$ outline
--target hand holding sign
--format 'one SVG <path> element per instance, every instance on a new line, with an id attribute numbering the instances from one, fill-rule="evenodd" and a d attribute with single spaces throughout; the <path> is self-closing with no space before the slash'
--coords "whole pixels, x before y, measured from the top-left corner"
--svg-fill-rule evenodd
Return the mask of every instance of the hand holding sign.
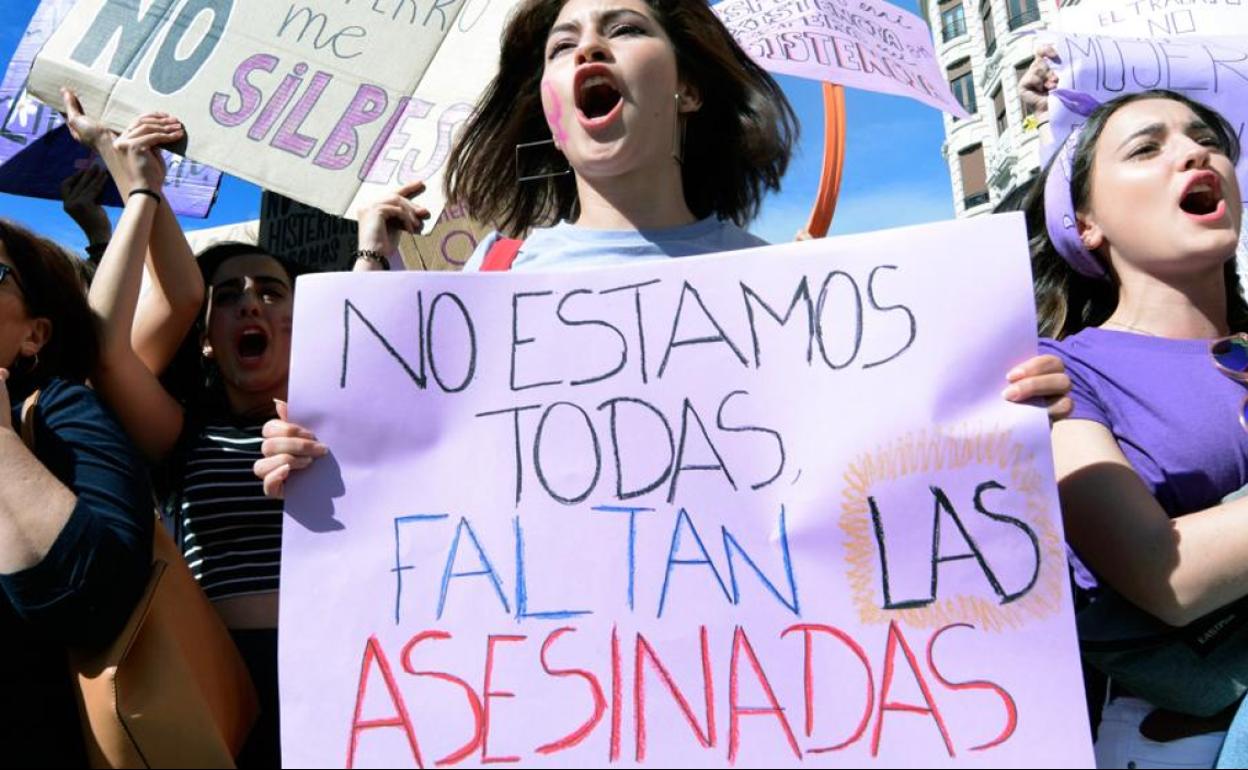
<path id="1" fill-rule="evenodd" d="M 99 143 L 104 140 L 112 141 L 115 137 L 115 133 L 108 130 L 98 119 L 87 116 L 84 111 L 77 95 L 73 90 L 63 86 L 60 91 L 64 108 L 66 124 L 72 136 L 78 143 L 91 150 L 99 150 Z"/>
<path id="2" fill-rule="evenodd" d="M 1050 44 L 1039 44 L 1035 50 L 1035 56 L 1029 68 L 1019 81 L 1019 85 L 1021 100 L 1028 115 L 1034 115 L 1038 121 L 1046 119 L 1048 110 L 1048 94 L 1058 86 L 1059 77 L 1049 64 L 1058 60 L 1057 50 Z"/>
<path id="3" fill-rule="evenodd" d="M 128 190 L 138 189 L 159 190 L 165 181 L 166 167 L 156 150 L 158 146 L 183 140 L 185 132 L 177 119 L 163 113 L 148 113 L 137 118 L 123 134 L 114 141 L 114 148 L 120 156 L 121 166 L 129 177 Z"/>
<path id="4" fill-rule="evenodd" d="M 317 458 L 324 456 L 328 451 L 326 447 L 317 441 L 315 435 L 306 429 L 288 420 L 288 405 L 279 399 L 275 404 L 279 418 L 267 422 L 262 429 L 264 440 L 261 448 L 265 456 L 254 464 L 253 471 L 263 482 L 265 497 L 281 499 L 284 495 L 284 484 L 293 469 L 305 469 Z"/>

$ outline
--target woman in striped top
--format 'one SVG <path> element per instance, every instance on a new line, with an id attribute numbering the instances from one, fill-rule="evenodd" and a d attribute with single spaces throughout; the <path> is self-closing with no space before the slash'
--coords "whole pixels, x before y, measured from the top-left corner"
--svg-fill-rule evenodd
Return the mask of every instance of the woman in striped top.
<path id="1" fill-rule="evenodd" d="M 154 216 L 121 220 L 100 266 L 89 299 L 103 322 L 102 364 L 96 386 L 141 451 L 157 469 L 156 486 L 190 568 L 232 632 L 261 695 L 262 714 L 238 765 L 278 766 L 280 761 L 277 710 L 277 624 L 283 502 L 267 498 L 252 466 L 261 458 L 262 426 L 273 417 L 283 417 L 289 371 L 295 268 L 284 260 L 246 243 L 215 244 L 195 258 L 167 202 L 162 199 Z M 414 182 L 360 211 L 360 239 L 370 245 L 402 229 L 418 233 L 429 213 L 408 199 L 424 187 Z M 123 195 L 159 196 L 160 180 L 132 178 L 118 161 L 113 134 L 83 114 L 74 94 L 65 92 L 68 121 L 78 140 L 102 154 Z M 138 118 L 126 137 L 181 138 L 181 125 L 169 115 L 151 114 Z M 375 267 L 377 251 L 365 250 L 355 269 Z M 139 297 L 145 259 L 153 280 L 151 289 Z M 318 443 L 309 450 L 314 457 L 326 453 Z"/>
<path id="2" fill-rule="evenodd" d="M 165 172 L 154 149 L 148 163 L 160 170 L 144 179 L 132 176 L 118 159 L 114 135 L 83 115 L 75 97 L 66 94 L 66 109 L 77 138 L 102 154 L 124 197 L 156 197 L 159 203 L 138 216 L 121 218 L 90 293 L 91 306 L 102 319 L 102 361 L 95 385 L 142 453 L 158 469 L 156 484 L 192 570 L 235 637 L 261 695 L 262 715 L 238 764 L 277 766 L 280 760 L 277 714 L 276 637 L 282 516 L 282 503 L 266 499 L 250 468 L 260 456 L 261 426 L 275 414 L 274 400 L 285 398 L 289 366 L 294 274 L 281 260 L 250 245 L 224 243 L 208 250 L 196 261 L 167 202 L 159 195 Z M 140 117 L 122 138 L 181 137 L 181 125 L 168 115 L 152 114 Z M 158 378 L 176 358 L 182 365 L 189 345 L 195 375 L 181 378 L 192 387 L 172 388 L 174 377 Z M 139 297 L 145 260 L 152 278 L 152 289 Z M 174 365 L 170 374 L 187 369 Z"/>

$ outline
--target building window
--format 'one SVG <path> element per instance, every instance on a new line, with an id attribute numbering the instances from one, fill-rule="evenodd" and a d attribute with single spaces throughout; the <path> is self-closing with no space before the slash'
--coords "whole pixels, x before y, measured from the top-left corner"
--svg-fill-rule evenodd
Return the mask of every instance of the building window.
<path id="1" fill-rule="evenodd" d="M 967 30 L 965 20 L 964 7 L 960 1 L 957 4 L 941 11 L 942 40 L 947 43 L 966 34 Z"/>
<path id="2" fill-rule="evenodd" d="M 998 136 L 1004 135 L 1008 128 L 1008 122 L 1007 113 L 1004 96 L 1003 87 L 999 85 L 992 96 Z"/>
<path id="3" fill-rule="evenodd" d="M 964 209 L 970 209 L 989 202 L 990 198 L 987 184 L 984 154 L 982 145 L 976 144 L 959 152 L 959 162 L 963 184 L 964 198 Z"/>
<path id="4" fill-rule="evenodd" d="M 1034 57 L 1015 65 L 1015 83 L 1020 84 L 1024 78 L 1033 61 Z M 1029 108 L 1026 102 L 1021 97 L 1022 91 L 1020 87 L 1019 91 L 1020 97 L 1020 113 L 1024 118 L 1030 114 Z"/>
<path id="5" fill-rule="evenodd" d="M 949 68 L 948 73 L 952 91 L 959 102 L 968 113 L 974 115 L 977 111 L 977 105 L 970 59 L 966 58 L 956 63 Z"/>
<path id="6" fill-rule="evenodd" d="M 988 0 L 982 0 L 981 5 L 981 13 L 982 17 L 985 42 L 985 48 L 986 56 L 990 57 L 995 53 L 997 44 L 991 4 Z"/>
<path id="7" fill-rule="evenodd" d="M 1020 27 L 1040 20 L 1040 13 L 1036 0 L 1007 0 L 1008 18 L 1008 26 L 1012 32 Z"/>

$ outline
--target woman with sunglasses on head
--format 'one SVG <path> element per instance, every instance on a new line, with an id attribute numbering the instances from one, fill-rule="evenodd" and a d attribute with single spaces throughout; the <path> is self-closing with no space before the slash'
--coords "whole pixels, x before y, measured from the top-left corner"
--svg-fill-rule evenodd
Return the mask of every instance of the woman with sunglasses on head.
<path id="1" fill-rule="evenodd" d="M 56 245 L 0 219 L 0 693 L 5 705 L 0 734 L 5 764 L 17 767 L 75 767 L 87 764 L 66 657 L 66 648 L 91 649 L 105 646 L 122 630 L 150 575 L 154 518 L 145 466 L 118 423 L 84 383 L 96 369 L 100 353 L 96 326 L 71 257 Z"/>
<path id="2" fill-rule="evenodd" d="M 1219 339 L 1248 330 L 1248 311 L 1233 264 L 1243 208 L 1235 171 L 1239 148 L 1235 132 L 1219 114 L 1175 92 L 1154 91 L 1120 97 L 1092 111 L 1080 131 L 1068 138 L 1036 187 L 1028 208 L 1040 322 L 1044 348 L 1062 357 L 1073 382 L 1074 413 L 1052 429 L 1056 468 L 1078 594 L 1078 625 L 1085 656 L 1111 680 L 1097 743 L 1098 766 L 1213 766 L 1228 719 L 1248 684 L 1248 642 L 1235 618 L 1248 591 L 1248 499 L 1222 501 L 1248 485 L 1248 434 L 1245 430 L 1244 342 Z"/>
<path id="3" fill-rule="evenodd" d="M 529 0 L 516 8 L 504 31 L 498 71 L 451 152 L 446 194 L 483 221 L 491 221 L 523 242 L 493 234 L 482 241 L 464 271 L 582 269 L 728 251 L 766 245 L 742 228 L 757 214 L 764 192 L 778 190 L 796 134 L 794 113 L 779 86 L 738 45 L 707 4 L 698 0 Z M 328 451 L 305 429 L 283 419 L 265 426 L 264 459 L 255 465 L 269 495 L 281 496 L 285 479 Z M 1069 386 L 1057 358 L 1041 355 L 1012 370 L 1007 397 L 1015 402 L 1050 397 L 1052 414 L 1059 417 L 1070 405 L 1063 397 Z M 373 248 L 392 252 L 394 240 L 380 237 Z"/>

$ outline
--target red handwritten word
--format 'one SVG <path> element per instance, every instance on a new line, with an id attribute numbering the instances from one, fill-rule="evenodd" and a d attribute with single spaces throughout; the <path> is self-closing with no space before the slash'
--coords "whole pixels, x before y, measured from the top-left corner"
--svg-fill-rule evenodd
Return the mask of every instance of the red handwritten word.
<path id="1" fill-rule="evenodd" d="M 624 671 L 619 629 L 612 628 L 608 666 L 610 701 L 600 675 L 584 664 L 558 663 L 560 642 L 579 630 L 568 625 L 546 633 L 537 656 L 544 675 L 583 683 L 592 704 L 583 721 L 564 736 L 537 743 L 530 752 L 544 758 L 575 749 L 607 724 L 606 761 L 619 762 L 624 738 L 625 687 L 631 684 L 633 761 L 643 762 L 654 747 L 654 728 L 646 720 L 654 682 L 663 686 L 655 691 L 673 700 L 696 744 L 706 751 L 724 750 L 727 761 L 734 764 L 742 748 L 742 721 L 757 716 L 774 722 L 777 742 L 772 750 L 801 757 L 845 750 L 872 733 L 866 747 L 872 757 L 878 756 L 888 734 L 897 742 L 921 729 L 913 721 L 884 730 L 890 714 L 907 714 L 927 719 L 950 757 L 957 756 L 957 743 L 941 707 L 948 709 L 950 693 L 985 692 L 997 696 L 1002 704 L 1000 733 L 988 741 L 969 746 L 969 752 L 984 751 L 1006 743 L 1018 729 L 1019 713 L 1013 697 L 1001 685 L 985 680 L 953 682 L 937 666 L 936 645 L 949 630 L 974 628 L 967 624 L 952 624 L 936 630 L 927 640 L 924 657 L 917 656 L 901 627 L 894 621 L 887 628 L 881 665 L 877 668 L 861 644 L 843 630 L 825 624 L 807 623 L 791 625 L 778 636 L 800 638 L 803 646 L 802 683 L 804 722 L 801 741 L 779 695 L 746 630 L 739 626 L 733 631 L 727 675 L 727 746 L 717 728 L 719 715 L 709 629 L 699 627 L 697 650 L 702 682 L 679 684 L 651 640 L 644 633 L 634 633 L 632 670 Z M 497 680 L 496 665 L 499 657 L 532 655 L 529 636 L 521 634 L 487 635 L 480 690 L 463 678 L 444 671 L 417 670 L 411 659 L 418 645 L 434 641 L 462 643 L 443 630 L 427 630 L 413 636 L 401 649 L 402 670 L 412 676 L 438 679 L 462 689 L 472 728 L 463 745 L 432 763 L 436 767 L 452 766 L 472 757 L 484 764 L 526 761 L 516 746 L 507 754 L 492 755 L 489 742 L 495 716 L 491 712 L 491 700 L 525 697 Z M 420 743 L 421 735 L 442 737 L 445 726 L 417 725 L 381 643 L 374 635 L 365 642 L 347 748 L 346 767 L 354 767 L 364 735 L 377 730 L 401 730 L 417 767 L 427 767 Z M 861 716 L 848 738 L 821 746 L 825 736 L 815 737 L 818 694 L 842 683 L 844 672 L 826 671 L 821 680 L 815 665 L 815 640 L 838 642 L 861 664 L 866 680 Z M 364 719 L 364 704 L 380 681 L 389 715 Z M 893 691 L 900 675 L 912 680 L 921 703 L 899 701 Z M 745 685 L 762 694 L 764 705 L 743 705 L 741 691 Z M 664 738 L 679 729 L 679 721 L 662 723 Z M 993 716 L 984 713 L 974 725 L 992 725 Z M 851 695 L 836 689 L 835 696 L 842 701 Z M 555 707 L 548 703 L 542 708 L 553 713 Z M 530 725 L 541 721 L 530 716 Z"/>

